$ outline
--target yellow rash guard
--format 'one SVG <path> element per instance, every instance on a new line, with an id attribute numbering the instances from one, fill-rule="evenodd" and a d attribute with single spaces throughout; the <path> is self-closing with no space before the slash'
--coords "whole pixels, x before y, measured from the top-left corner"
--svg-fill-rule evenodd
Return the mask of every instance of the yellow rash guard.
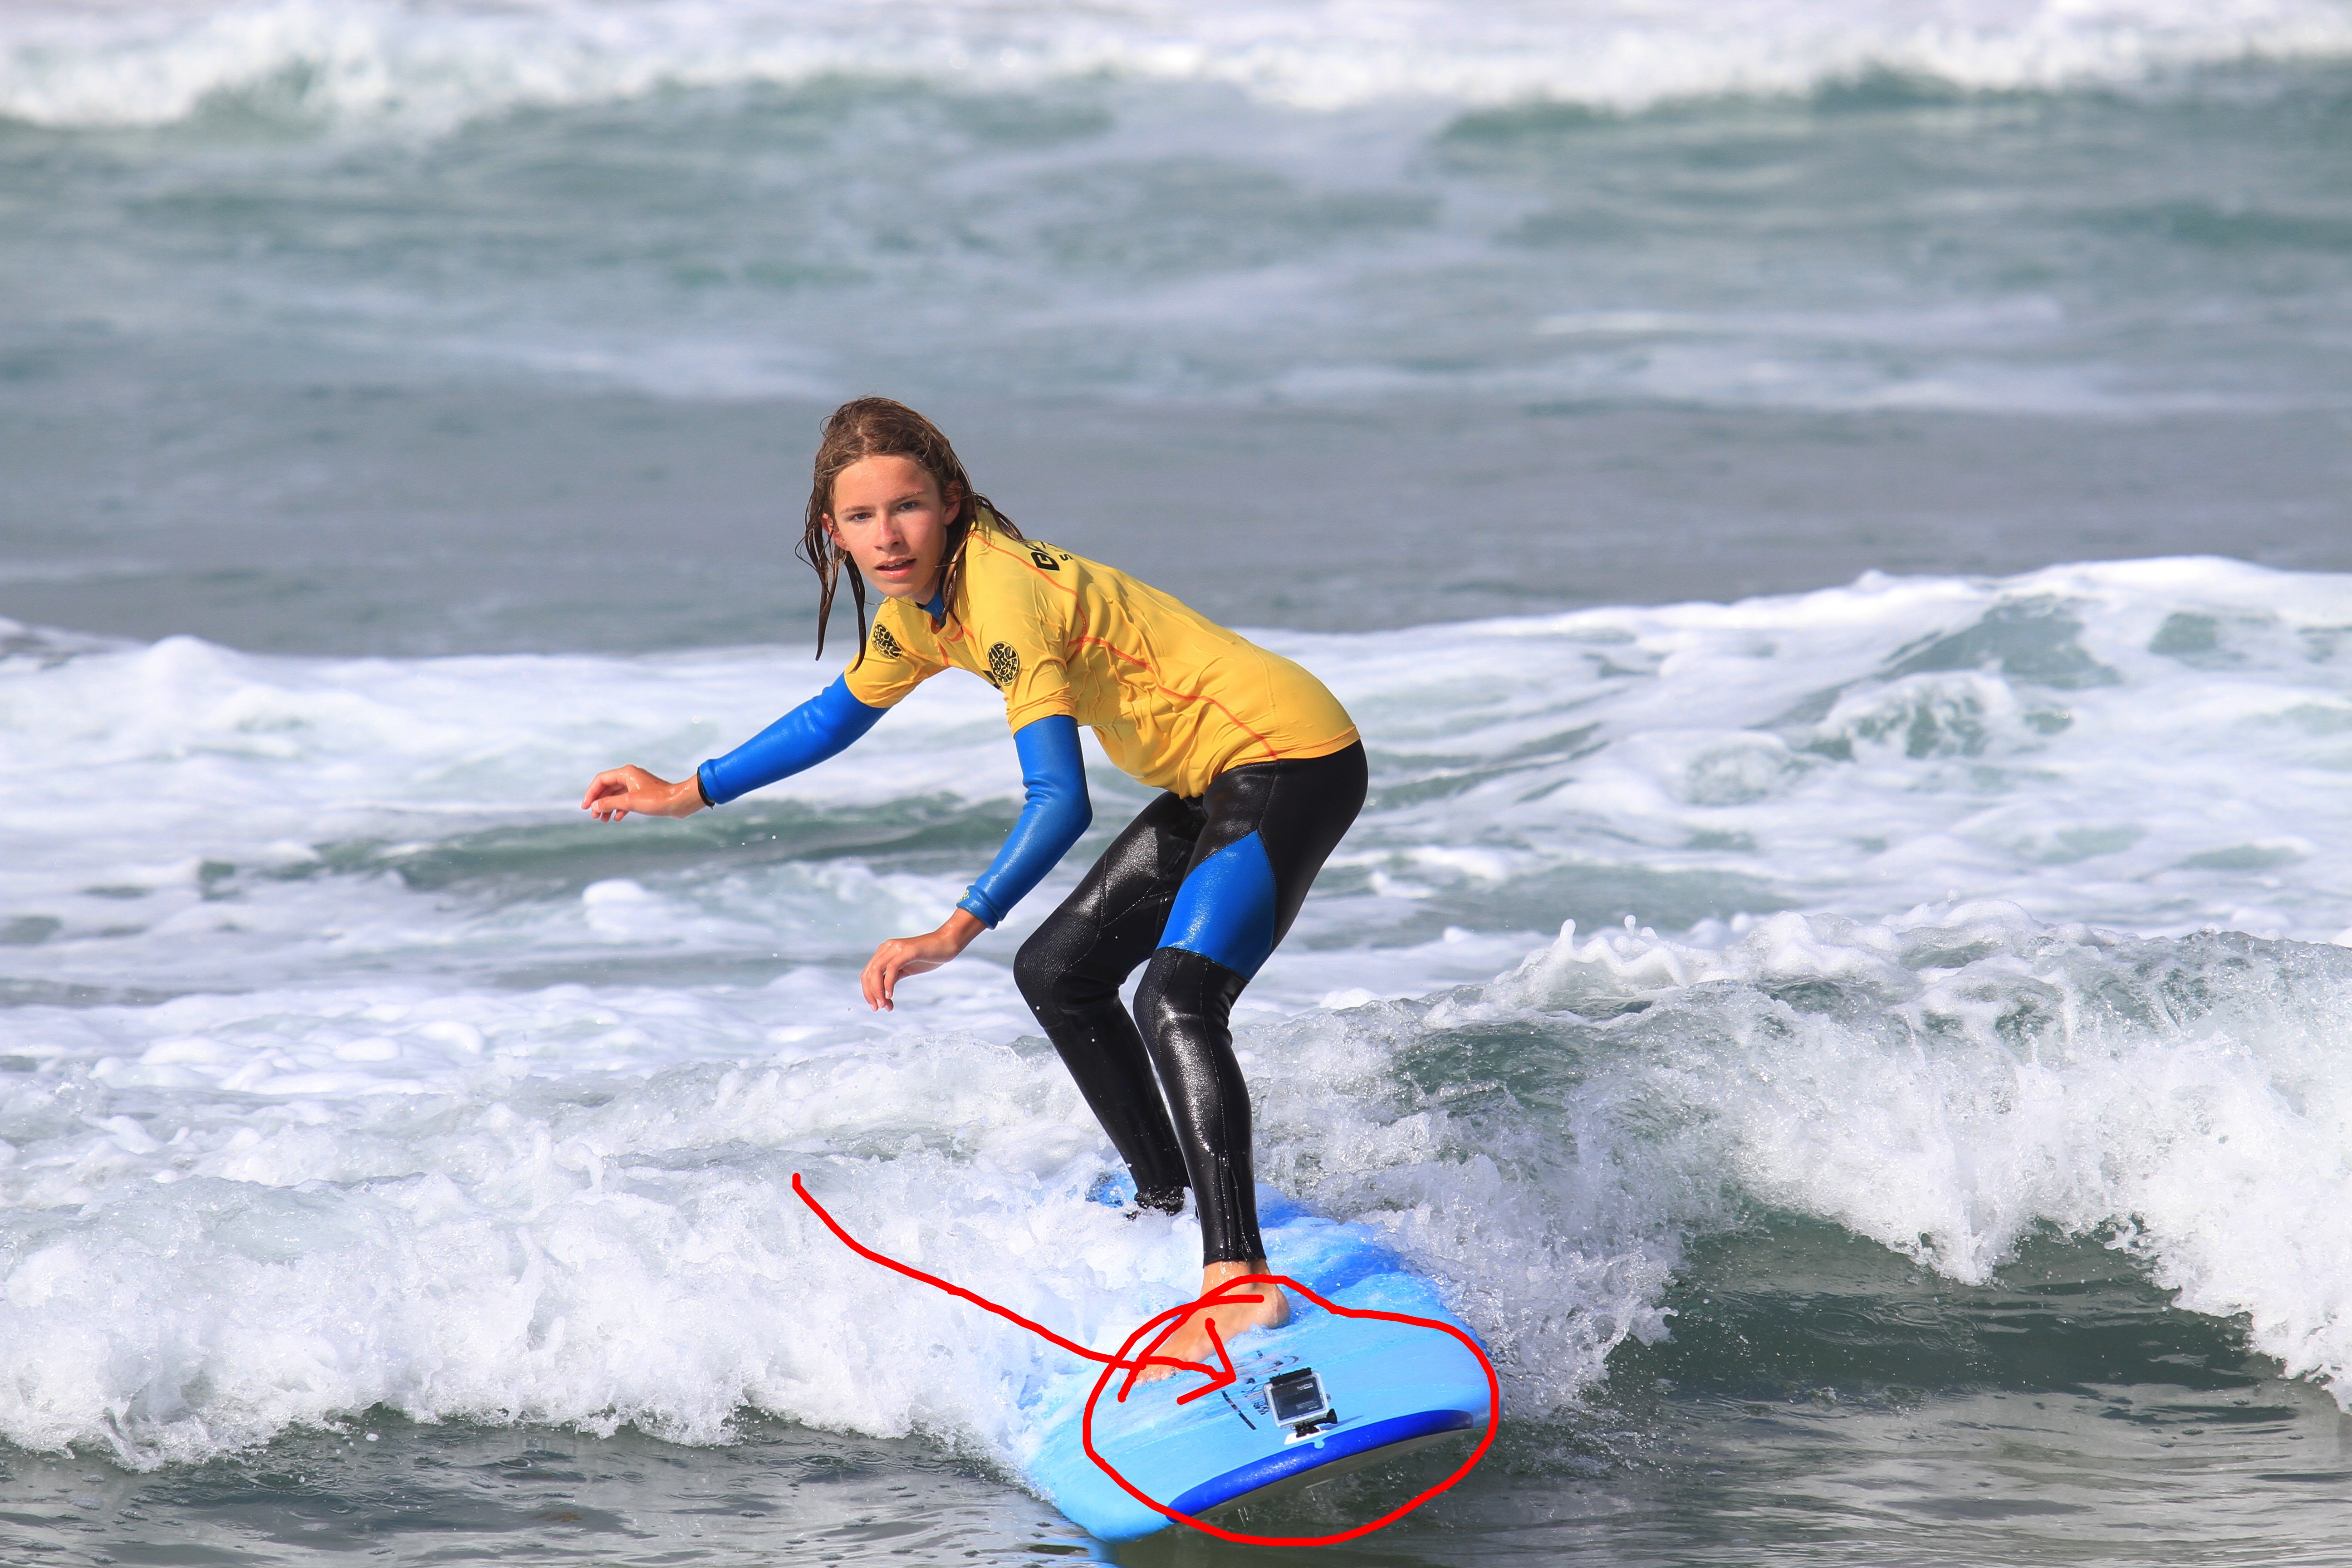
<path id="1" fill-rule="evenodd" d="M 1328 755 L 1355 742 L 1359 732 L 1339 700 L 1307 669 L 1212 623 L 1177 600 L 1118 571 L 1041 542 L 1012 540 L 984 513 L 968 533 L 958 604 L 936 631 L 927 611 L 908 599 L 887 599 L 876 616 L 864 657 L 845 673 L 849 693 L 872 709 L 893 707 L 923 681 L 952 666 L 977 673 L 1003 693 L 1009 726 L 1016 731 L 1039 718 L 1061 713 L 1094 729 L 1111 762 L 1138 781 L 1193 799 L 1223 771 L 1252 763 Z"/>

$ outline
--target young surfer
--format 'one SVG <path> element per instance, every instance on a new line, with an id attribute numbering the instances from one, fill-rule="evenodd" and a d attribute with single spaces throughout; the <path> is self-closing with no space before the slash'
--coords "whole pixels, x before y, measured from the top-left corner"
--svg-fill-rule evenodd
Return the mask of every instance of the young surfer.
<path id="1" fill-rule="evenodd" d="M 858 653 L 833 685 L 742 746 L 674 784 L 632 765 L 597 774 L 581 803 L 600 820 L 692 815 L 837 755 L 921 682 L 951 667 L 976 673 L 1003 694 L 1027 796 L 1006 844 L 938 930 L 881 943 L 861 976 L 869 1005 L 890 1010 L 899 980 L 944 965 L 1001 921 L 1057 863 L 1092 822 L 1076 727 L 1089 725 L 1117 767 L 1162 793 L 1143 809 L 1017 953 L 1017 984 L 1134 1177 L 1139 1205 L 1175 1213 L 1191 1186 L 1203 1236 L 1203 1296 L 1234 1277 L 1267 1272 L 1255 1205 L 1248 1095 L 1231 1047 L 1229 1014 L 1235 998 L 1288 930 L 1316 875 L 1360 808 L 1368 784 L 1365 753 L 1348 713 L 1316 678 L 1125 574 L 1026 537 L 975 489 L 944 435 L 916 411 L 884 398 L 846 403 L 827 420 L 817 454 L 802 552 L 819 575 L 819 655 L 836 590 L 845 575 L 864 637 Z M 1271 1287 L 1191 1317 L 1157 1353 L 1178 1360 L 1210 1361 L 1209 1319 L 1223 1338 L 1288 1321 L 1284 1293 Z M 1133 1016 L 1120 1004 L 1120 985 L 1141 965 Z M 866 632 L 866 584 L 885 596 Z"/>

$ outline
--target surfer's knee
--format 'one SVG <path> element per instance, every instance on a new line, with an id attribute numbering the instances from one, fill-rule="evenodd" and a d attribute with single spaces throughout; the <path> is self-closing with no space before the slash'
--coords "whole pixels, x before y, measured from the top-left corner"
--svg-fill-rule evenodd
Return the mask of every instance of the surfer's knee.
<path id="1" fill-rule="evenodd" d="M 1138 1026 L 1155 1052 L 1184 1041 L 1213 1040 L 1223 1044 L 1229 1037 L 1229 1016 L 1233 1004 L 1247 983 L 1246 977 L 1210 958 L 1184 948 L 1163 947 L 1154 953 L 1137 989 L 1134 1010 Z"/>
<path id="2" fill-rule="evenodd" d="M 1033 1011 L 1042 1012 L 1052 1003 L 1055 984 L 1066 972 L 1057 954 L 1042 940 L 1045 935 L 1045 928 L 1041 928 L 1025 940 L 1016 953 L 1013 968 L 1017 988 Z"/>
<path id="3" fill-rule="evenodd" d="M 1117 983 L 1107 984 L 1074 958 L 1065 935 L 1051 920 L 1027 938 L 1016 953 L 1013 969 L 1017 987 L 1033 1012 L 1043 1021 L 1088 1010 L 1107 999 L 1117 1000 Z"/>

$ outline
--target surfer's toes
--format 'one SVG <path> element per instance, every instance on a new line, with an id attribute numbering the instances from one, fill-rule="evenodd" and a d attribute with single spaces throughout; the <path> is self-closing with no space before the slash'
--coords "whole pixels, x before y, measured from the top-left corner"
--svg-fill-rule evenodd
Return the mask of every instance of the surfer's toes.
<path id="1" fill-rule="evenodd" d="M 1255 1287 L 1249 1293 L 1260 1299 L 1254 1300 L 1233 1300 L 1213 1308 L 1195 1309 L 1180 1328 L 1151 1353 L 1155 1360 L 1213 1366 L 1219 1360 L 1216 1342 L 1229 1343 L 1255 1329 L 1280 1327 L 1291 1317 L 1289 1303 L 1282 1291 L 1271 1286 Z M 1150 1382 L 1173 1374 L 1177 1368 L 1157 1363 L 1141 1373 L 1139 1381 Z M 1215 1339 L 1212 1340 L 1210 1323 L 1214 1322 Z"/>

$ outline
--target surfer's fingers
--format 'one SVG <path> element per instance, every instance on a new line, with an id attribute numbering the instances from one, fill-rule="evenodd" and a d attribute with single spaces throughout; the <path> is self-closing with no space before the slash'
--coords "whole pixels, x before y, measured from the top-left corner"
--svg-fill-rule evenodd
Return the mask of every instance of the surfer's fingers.
<path id="1" fill-rule="evenodd" d="M 881 944 L 861 973 L 861 984 L 865 998 L 874 1010 L 894 1010 L 893 994 L 898 969 L 894 950 L 898 944 L 894 939 Z"/>
<path id="2" fill-rule="evenodd" d="M 582 804 L 586 808 L 598 799 L 615 795 L 625 795 L 632 793 L 635 784 L 630 775 L 640 771 L 631 764 L 617 768 L 605 770 L 596 774 L 583 794 Z"/>
<path id="3" fill-rule="evenodd" d="M 602 822 L 620 821 L 632 813 L 655 816 L 662 803 L 661 795 L 646 788 L 646 783 L 658 783 L 634 765 L 604 772 L 597 775 L 583 796 L 582 806 Z"/>

